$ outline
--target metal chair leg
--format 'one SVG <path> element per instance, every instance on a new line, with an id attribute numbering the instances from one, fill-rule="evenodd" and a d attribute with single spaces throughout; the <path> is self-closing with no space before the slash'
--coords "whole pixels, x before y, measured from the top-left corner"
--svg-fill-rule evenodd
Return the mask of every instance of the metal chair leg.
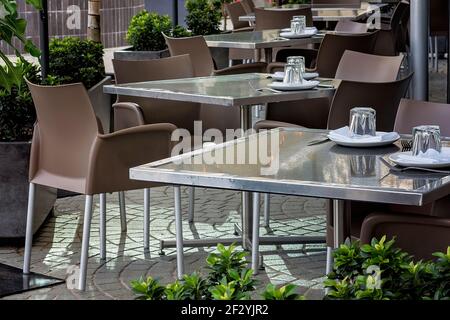
<path id="1" fill-rule="evenodd" d="M 438 47 L 438 38 L 436 35 L 434 38 L 434 47 L 435 55 L 434 66 L 435 72 L 436 72 L 440 71 L 438 69 L 438 56 L 439 52 Z"/>
<path id="2" fill-rule="evenodd" d="M 258 193 L 253 193 L 253 224 L 252 229 L 253 227 L 252 233 L 253 231 L 252 238 L 252 268 L 254 272 L 254 274 L 257 274 L 259 270 L 259 261 L 260 263 L 259 254 L 259 231 L 260 209 L 260 194 Z"/>
<path id="3" fill-rule="evenodd" d="M 119 194 L 119 207 L 120 211 L 121 227 L 121 231 L 126 233 L 127 229 L 126 208 L 125 193 L 124 191 L 120 191 Z"/>
<path id="4" fill-rule="evenodd" d="M 332 251 L 333 251 L 332 247 L 327 247 L 326 265 L 326 274 L 329 275 L 327 274 L 331 273 L 333 266 L 333 258 Z"/>
<path id="5" fill-rule="evenodd" d="M 100 259 L 104 260 L 105 258 L 106 260 L 106 194 L 104 194 L 106 193 L 100 194 L 100 205 L 99 203 L 100 211 L 100 235 L 99 233 L 100 239 Z"/>
<path id="6" fill-rule="evenodd" d="M 177 275 L 179 279 L 182 279 L 184 272 L 184 259 L 183 236 L 182 221 L 181 198 L 181 191 L 180 186 L 174 186 L 174 202 L 175 214 L 176 236 L 176 240 L 177 262 Z"/>
<path id="7" fill-rule="evenodd" d="M 189 190 L 189 195 L 188 214 L 188 219 L 189 223 L 190 223 L 194 222 L 194 218 L 195 202 L 195 189 L 194 187 L 190 187 Z"/>
<path id="8" fill-rule="evenodd" d="M 27 211 L 26 238 L 24 251 L 24 255 L 23 274 L 30 274 L 30 267 L 31 255 L 33 236 L 33 223 L 34 213 L 35 191 L 35 184 L 31 183 L 29 185 L 28 207 Z"/>
<path id="9" fill-rule="evenodd" d="M 270 225 L 270 194 L 264 194 L 264 225 L 265 227 L 269 227 Z"/>
<path id="10" fill-rule="evenodd" d="M 91 224 L 92 215 L 93 197 L 92 195 L 87 195 L 86 197 L 84 217 L 83 224 L 83 229 L 82 244 L 80 266 L 80 272 L 79 285 L 78 287 L 80 291 L 85 291 L 86 287 L 87 269 L 89 249 L 90 230 Z"/>
<path id="11" fill-rule="evenodd" d="M 151 189 L 148 188 L 144 189 L 144 221 L 143 225 L 144 241 L 144 250 L 148 250 L 150 246 L 150 194 L 150 190 Z"/>

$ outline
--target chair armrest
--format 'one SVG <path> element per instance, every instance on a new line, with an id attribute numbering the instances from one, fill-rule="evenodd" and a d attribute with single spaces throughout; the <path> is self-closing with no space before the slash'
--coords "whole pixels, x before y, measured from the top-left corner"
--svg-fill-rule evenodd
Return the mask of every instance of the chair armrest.
<path id="1" fill-rule="evenodd" d="M 171 140 L 172 132 L 178 127 L 169 123 L 162 123 L 158 124 L 143 125 L 118 131 L 107 135 L 98 135 L 91 149 L 88 171 L 88 178 L 86 182 L 86 194 L 94 194 L 134 189 L 142 187 L 142 183 L 138 183 L 129 179 L 129 169 L 136 166 L 170 157 L 173 144 Z"/>
<path id="2" fill-rule="evenodd" d="M 241 64 L 226 68 L 218 70 L 214 70 L 213 75 L 228 75 L 232 74 L 253 73 L 265 73 L 267 68 L 267 64 L 263 62 L 258 62 L 254 63 L 246 64 Z"/>
<path id="3" fill-rule="evenodd" d="M 133 127 L 139 126 L 145 124 L 143 113 L 141 108 L 138 104 L 129 102 L 120 102 L 113 104 L 114 118 L 114 131 L 120 130 Z"/>
<path id="4" fill-rule="evenodd" d="M 267 73 L 273 73 L 277 71 L 284 71 L 284 68 L 286 63 L 284 62 L 272 62 L 268 64 L 267 69 Z"/>
<path id="5" fill-rule="evenodd" d="M 249 32 L 254 31 L 254 26 L 247 26 L 249 27 L 244 27 L 236 29 L 233 29 L 232 33 L 233 31 L 233 33 L 244 32 Z"/>

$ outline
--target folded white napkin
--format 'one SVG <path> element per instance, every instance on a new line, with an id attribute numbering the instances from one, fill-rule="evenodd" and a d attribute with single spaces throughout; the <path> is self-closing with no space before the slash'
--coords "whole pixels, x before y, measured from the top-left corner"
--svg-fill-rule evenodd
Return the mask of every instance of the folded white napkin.
<path id="1" fill-rule="evenodd" d="M 389 141 L 394 140 L 399 137 L 398 132 L 377 132 L 375 136 L 366 135 L 362 136 L 352 136 L 352 135 L 348 126 L 329 132 L 329 138 L 332 140 L 336 140 L 346 142 L 360 142 L 365 143 L 376 142 Z"/>
<path id="2" fill-rule="evenodd" d="M 414 156 L 410 153 L 400 153 L 398 156 L 398 160 L 409 163 L 428 164 L 432 164 L 446 162 L 444 163 L 450 162 L 450 148 L 442 148 L 441 153 L 433 149 L 428 149 L 425 153 L 421 152 L 416 156 Z"/>

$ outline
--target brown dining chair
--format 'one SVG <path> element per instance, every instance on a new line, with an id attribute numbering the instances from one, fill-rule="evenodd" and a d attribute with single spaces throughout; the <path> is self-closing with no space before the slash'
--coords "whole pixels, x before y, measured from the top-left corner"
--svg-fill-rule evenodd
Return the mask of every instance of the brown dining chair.
<path id="1" fill-rule="evenodd" d="M 241 0 L 240 2 L 242 5 L 244 9 L 246 14 L 250 14 L 254 13 L 255 9 L 255 5 L 253 1 L 254 0 Z"/>
<path id="2" fill-rule="evenodd" d="M 325 35 L 317 54 L 316 67 L 307 71 L 319 73 L 319 77 L 330 78 L 334 78 L 336 74 L 336 70 L 345 51 L 348 50 L 371 54 L 373 51 L 378 32 L 372 32 L 374 33 L 356 34 L 332 34 L 330 33 Z M 279 70 L 284 68 L 284 63 L 275 62 L 268 65 L 268 72 L 272 72 L 275 70 Z M 296 49 L 284 49 L 279 51 L 279 55 L 281 51 L 286 56 L 300 54 Z"/>
<path id="3" fill-rule="evenodd" d="M 253 31 L 254 27 L 250 26 L 248 22 L 240 21 L 238 17 L 246 15 L 244 8 L 241 2 L 231 3 L 225 4 L 225 9 L 232 22 L 233 26 L 233 32 L 240 32 Z M 230 67 L 234 60 L 250 61 L 255 59 L 255 50 L 247 49 L 242 49 L 230 48 L 229 53 Z"/>
<path id="4" fill-rule="evenodd" d="M 248 22 L 239 20 L 239 17 L 242 16 L 246 15 L 246 12 L 242 3 L 240 2 L 236 2 L 232 3 L 227 3 L 224 5 L 227 13 L 230 18 L 233 25 L 233 30 L 234 32 L 241 31 L 253 31 L 254 28 L 250 26 Z"/>
<path id="5" fill-rule="evenodd" d="M 171 56 L 190 54 L 191 59 L 195 76 L 200 77 L 215 75 L 221 75 L 236 74 L 256 72 L 265 72 L 267 67 L 267 63 L 259 62 L 238 65 L 218 70 L 215 69 L 214 62 L 211 53 L 203 36 L 197 36 L 182 38 L 174 38 L 164 35 L 167 44 L 170 52 Z"/>
<path id="6" fill-rule="evenodd" d="M 255 129 L 259 130 L 277 127 L 277 123 L 283 123 L 283 126 L 292 126 L 292 125 L 323 129 L 327 128 L 331 101 L 327 98 L 318 98 L 299 101 L 274 103 L 269 104 L 266 111 L 266 120 L 261 120 L 256 124 Z M 403 56 L 392 57 L 372 55 L 354 51 L 346 50 L 343 54 L 336 71 L 335 77 L 337 79 L 361 82 L 389 82 L 396 79 L 402 62 Z"/>
<path id="7" fill-rule="evenodd" d="M 449 5 L 448 1 L 444 0 L 430 0 L 429 16 L 430 22 L 430 36 L 431 40 L 430 47 L 432 60 L 434 60 L 433 65 L 435 72 L 438 72 L 439 50 L 439 45 L 438 38 L 442 36 L 447 37 L 449 30 Z"/>
<path id="8" fill-rule="evenodd" d="M 334 30 L 335 31 L 340 33 L 357 34 L 367 33 L 368 32 L 368 28 L 367 23 L 362 23 L 350 20 L 351 19 L 344 19 L 338 21 Z"/>
<path id="9" fill-rule="evenodd" d="M 200 104 L 194 103 L 126 96 L 118 95 L 117 102 L 113 105 L 114 113 L 114 128 L 116 131 L 141 125 L 161 123 L 170 123 L 174 125 L 179 129 L 187 129 L 192 136 L 195 134 L 194 129 L 194 122 L 200 119 Z M 194 75 L 189 54 L 166 58 L 149 60 L 129 61 L 113 59 L 116 83 L 119 84 L 150 81 L 175 79 L 184 78 L 192 78 Z M 192 222 L 193 218 L 194 202 L 193 189 L 189 188 L 189 209 L 188 209 L 189 221 Z M 125 195 L 123 190 L 119 194 L 119 200 L 122 220 L 126 221 L 125 204 Z M 144 239 L 144 249 L 149 247 L 149 236 L 146 232 Z M 150 189 L 146 189 L 144 196 L 145 201 L 150 201 Z M 201 146 L 192 145 L 193 149 Z M 193 142 L 198 141 L 194 137 Z"/>
<path id="10" fill-rule="evenodd" d="M 398 3 L 390 19 L 389 23 L 382 23 L 381 28 L 378 32 L 377 40 L 375 44 L 374 51 L 375 54 L 384 55 L 396 55 L 400 52 L 406 52 L 407 50 L 408 38 L 407 33 L 409 18 L 409 3 L 403 0 Z"/>
<path id="11" fill-rule="evenodd" d="M 303 15 L 306 16 L 306 27 L 313 27 L 313 21 L 311 7 L 306 5 L 304 8 L 294 9 L 273 9 L 255 8 L 255 30 L 258 31 L 265 30 L 278 29 L 289 28 L 293 16 Z"/>
<path id="12" fill-rule="evenodd" d="M 28 274 L 30 270 L 31 251 L 32 247 L 35 185 L 43 185 L 86 195 L 83 228 L 79 281 L 78 288 L 85 291 L 89 248 L 89 244 L 94 195 L 100 195 L 100 259 L 106 259 L 106 194 L 119 191 L 149 188 L 156 185 L 129 179 L 129 168 L 168 157 L 171 151 L 171 134 L 177 127 L 168 123 L 145 125 L 122 130 L 109 134 L 102 135 L 86 90 L 82 84 L 76 84 L 57 86 L 41 86 L 28 83 L 37 113 L 37 121 L 33 138 L 30 159 L 29 179 L 30 183 L 23 273 Z M 145 209 L 146 214 L 150 211 Z"/>
<path id="13" fill-rule="evenodd" d="M 362 224 L 360 239 L 362 244 L 370 243 L 374 237 L 380 239 L 383 235 L 390 239 L 395 237 L 396 240 L 395 245 L 412 255 L 416 261 L 423 259 L 424 260 L 436 259 L 432 254 L 436 252 L 446 252 L 450 244 L 450 217 L 446 218 L 442 218 L 427 216 L 421 216 L 409 214 L 376 212 L 371 214 L 365 218 Z"/>

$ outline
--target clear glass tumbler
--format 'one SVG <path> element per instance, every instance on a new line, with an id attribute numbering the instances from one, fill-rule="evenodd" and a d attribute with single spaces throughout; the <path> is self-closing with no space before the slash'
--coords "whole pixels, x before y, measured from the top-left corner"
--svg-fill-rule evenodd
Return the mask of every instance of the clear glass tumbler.
<path id="1" fill-rule="evenodd" d="M 300 66 L 296 64 L 286 64 L 285 66 L 284 73 L 284 77 L 283 82 L 286 84 L 301 84 L 303 81 L 303 79 Z"/>
<path id="2" fill-rule="evenodd" d="M 296 33 L 297 34 L 303 33 L 305 31 L 306 27 L 306 16 L 302 15 L 297 15 L 299 16 L 293 16 L 291 22 L 291 31 L 295 33 L 294 31 L 292 27 L 292 22 L 294 21 L 298 21 L 299 23 L 299 32 Z"/>
<path id="3" fill-rule="evenodd" d="M 418 126 L 413 128 L 413 136 L 412 155 L 416 156 L 420 154 L 421 152 L 424 153 L 431 149 L 437 150 L 435 151 L 441 152 L 442 147 L 440 131 L 440 127 L 435 125 L 424 125 Z"/>
<path id="4" fill-rule="evenodd" d="M 305 73 L 305 58 L 302 56 L 289 56 L 291 57 L 287 57 L 287 64 L 293 64 L 300 65 L 301 70 L 302 74 Z"/>
<path id="5" fill-rule="evenodd" d="M 376 112 L 374 109 L 366 107 L 357 107 L 350 110 L 350 133 L 354 136 L 361 136 L 365 135 L 376 136 Z"/>

